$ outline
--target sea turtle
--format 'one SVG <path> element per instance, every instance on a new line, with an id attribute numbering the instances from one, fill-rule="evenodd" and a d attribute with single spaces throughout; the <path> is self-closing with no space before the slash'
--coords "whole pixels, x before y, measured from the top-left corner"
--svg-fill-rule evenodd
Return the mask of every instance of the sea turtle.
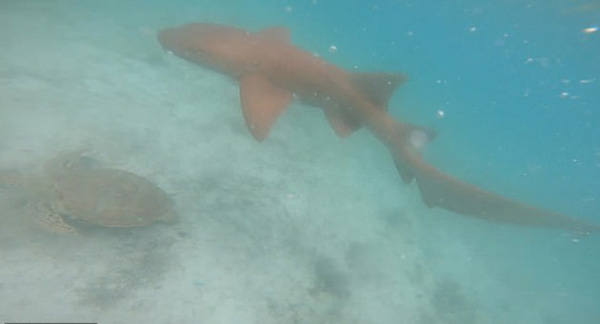
<path id="1" fill-rule="evenodd" d="M 40 177 L 25 177 L 15 172 L 2 172 L 0 183 L 4 188 L 10 187 L 19 188 L 25 198 L 31 218 L 35 223 L 52 232 L 61 233 L 77 233 L 77 224 L 110 227 L 132 227 L 147 226 L 159 221 L 174 222 L 178 218 L 171 198 L 161 189 L 148 180 L 131 172 L 99 166 L 99 162 L 78 152 L 62 153 L 45 163 L 43 170 L 44 175 Z"/>

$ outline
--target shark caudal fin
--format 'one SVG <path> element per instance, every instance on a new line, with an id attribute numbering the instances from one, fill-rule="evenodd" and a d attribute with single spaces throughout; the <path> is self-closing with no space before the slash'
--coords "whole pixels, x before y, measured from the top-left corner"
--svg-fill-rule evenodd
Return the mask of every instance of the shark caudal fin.
<path id="1" fill-rule="evenodd" d="M 393 153 L 398 170 L 403 180 L 408 183 L 416 180 L 423 201 L 430 208 L 437 207 L 460 214 L 490 221 L 526 226 L 569 230 L 577 232 L 600 232 L 600 226 L 577 218 L 547 210 L 509 199 L 462 181 L 441 171 L 429 164 L 423 159 L 418 151 L 411 147 L 413 145 L 406 142 L 399 147 Z"/>

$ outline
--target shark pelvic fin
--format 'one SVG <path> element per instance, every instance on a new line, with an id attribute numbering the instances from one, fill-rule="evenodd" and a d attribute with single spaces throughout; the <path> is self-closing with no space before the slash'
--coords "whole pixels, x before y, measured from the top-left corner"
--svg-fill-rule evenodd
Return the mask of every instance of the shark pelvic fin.
<path id="1" fill-rule="evenodd" d="M 352 73 L 350 76 L 351 80 L 363 93 L 372 103 L 379 107 L 386 109 L 389 100 L 396 88 L 406 82 L 407 78 L 405 75 L 397 73 Z"/>
<path id="2" fill-rule="evenodd" d="M 289 29 L 288 29 L 284 27 L 271 27 L 266 29 L 262 30 L 257 33 L 258 36 L 266 38 L 272 41 L 275 41 L 287 44 L 291 44 L 291 38 Z"/>
<path id="3" fill-rule="evenodd" d="M 325 108 L 324 112 L 329 123 L 339 137 L 343 138 L 348 137 L 352 133 L 361 127 L 360 123 L 346 113 L 341 109 L 337 107 L 333 107 L 331 108 Z"/>
<path id="4" fill-rule="evenodd" d="M 351 73 L 350 78 L 351 82 L 364 94 L 367 99 L 377 107 L 383 109 L 387 109 L 389 99 L 398 86 L 404 83 L 407 79 L 404 75 L 397 73 Z M 360 128 L 361 123 L 351 116 L 335 104 L 325 108 L 325 114 L 330 124 L 338 136 L 344 138 Z M 424 130 L 424 134 L 429 135 L 432 131 Z"/>
<path id="5" fill-rule="evenodd" d="M 283 89 L 276 87 L 264 77 L 255 74 L 242 77 L 240 83 L 240 90 L 241 104 L 245 121 L 251 133 L 256 140 L 261 141 L 267 137 L 271 126 L 292 101 L 292 93 Z"/>

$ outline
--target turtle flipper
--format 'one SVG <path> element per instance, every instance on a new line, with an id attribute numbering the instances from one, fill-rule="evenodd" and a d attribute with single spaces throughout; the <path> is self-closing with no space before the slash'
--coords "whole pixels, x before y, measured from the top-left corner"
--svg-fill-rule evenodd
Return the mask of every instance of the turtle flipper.
<path id="1" fill-rule="evenodd" d="M 78 231 L 72 226 L 66 223 L 62 215 L 53 210 L 49 203 L 45 202 L 41 202 L 30 205 L 32 219 L 34 224 L 43 231 L 54 234 L 71 235 L 78 234 Z"/>

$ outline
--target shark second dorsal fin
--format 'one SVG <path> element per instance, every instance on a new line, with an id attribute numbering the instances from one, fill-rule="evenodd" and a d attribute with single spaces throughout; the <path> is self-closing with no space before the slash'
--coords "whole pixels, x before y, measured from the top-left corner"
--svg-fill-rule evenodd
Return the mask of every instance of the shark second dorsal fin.
<path id="1" fill-rule="evenodd" d="M 267 137 L 271 126 L 292 101 L 292 95 L 289 91 L 276 87 L 263 76 L 253 74 L 244 76 L 240 79 L 240 90 L 241 104 L 245 121 L 250 131 L 256 140 L 261 141 Z"/>
<path id="2" fill-rule="evenodd" d="M 389 99 L 398 86 L 399 86 L 408 80 L 405 75 L 397 73 L 352 73 L 350 76 L 351 80 L 363 93 L 372 103 L 379 107 L 386 108 Z"/>
<path id="3" fill-rule="evenodd" d="M 262 30 L 257 33 L 258 36 L 263 37 L 272 41 L 275 41 L 287 44 L 291 43 L 290 31 L 286 28 L 284 27 L 280 27 L 276 26 L 278 27 L 272 27 Z"/>

